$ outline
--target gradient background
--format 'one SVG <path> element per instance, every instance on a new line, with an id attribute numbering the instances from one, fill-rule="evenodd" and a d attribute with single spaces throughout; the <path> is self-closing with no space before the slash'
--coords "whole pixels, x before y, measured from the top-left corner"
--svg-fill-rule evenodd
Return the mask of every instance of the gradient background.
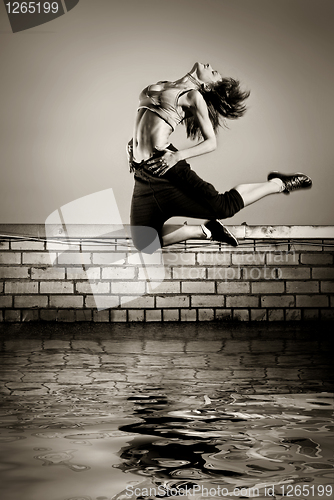
<path id="1" fill-rule="evenodd" d="M 229 130 L 220 130 L 217 151 L 190 161 L 197 173 L 223 191 L 239 183 L 263 181 L 271 169 L 288 172 L 303 171 L 312 177 L 314 185 L 311 191 L 267 197 L 228 220 L 229 224 L 262 224 L 333 225 L 333 78 L 334 0 L 80 0 L 79 4 L 67 14 L 47 24 L 14 34 L 11 31 L 4 4 L 0 2 L 0 56 L 1 78 L 0 111 L 0 223 L 44 223 L 49 214 L 58 208 L 79 198 L 109 188 L 113 189 L 124 225 L 128 223 L 133 181 L 126 164 L 125 145 L 131 137 L 138 96 L 142 88 L 159 80 L 175 80 L 189 71 L 195 61 L 209 62 L 223 74 L 240 79 L 244 88 L 252 90 L 247 115 L 238 121 L 229 121 Z M 181 125 L 171 139 L 179 149 L 188 145 L 184 129 Z M 101 223 L 111 223 L 101 209 Z"/>

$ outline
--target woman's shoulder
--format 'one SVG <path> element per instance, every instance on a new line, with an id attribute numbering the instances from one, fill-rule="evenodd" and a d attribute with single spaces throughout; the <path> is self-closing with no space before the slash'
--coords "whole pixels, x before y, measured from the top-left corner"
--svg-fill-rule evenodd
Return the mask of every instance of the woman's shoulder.
<path id="1" fill-rule="evenodd" d="M 204 105 L 206 105 L 205 101 L 201 93 L 196 89 L 192 89 L 188 91 L 182 96 L 184 103 L 190 105 L 188 106 L 198 107 Z"/>

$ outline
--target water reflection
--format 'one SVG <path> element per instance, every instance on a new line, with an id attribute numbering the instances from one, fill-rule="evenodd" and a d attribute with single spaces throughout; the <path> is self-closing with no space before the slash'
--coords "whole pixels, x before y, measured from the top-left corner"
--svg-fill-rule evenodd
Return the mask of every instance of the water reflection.
<path id="1" fill-rule="evenodd" d="M 332 356 L 329 340 L 333 330 L 315 333 L 313 327 L 285 328 L 263 326 L 227 328 L 223 325 L 176 325 L 117 327 L 74 326 L 64 332 L 64 326 L 52 327 L 48 324 L 42 336 L 39 324 L 36 330 L 6 332 L 2 345 L 0 369 L 0 389 L 4 397 L 0 411 L 1 495 L 5 500 L 126 500 L 155 497 L 182 496 L 197 500 L 212 498 L 286 497 L 303 499 L 332 498 L 328 487 L 333 483 L 334 461 L 333 429 Z M 302 485 L 303 491 L 287 489 Z"/>
<path id="2" fill-rule="evenodd" d="M 204 408 L 175 408 L 163 396 L 156 400 L 138 397 L 133 400 L 136 406 L 135 414 L 141 418 L 140 422 L 122 426 L 121 430 L 139 435 L 119 452 L 123 462 L 115 466 L 123 471 L 148 478 L 133 486 L 129 486 L 114 498 L 121 499 L 171 496 L 169 494 L 199 498 L 209 491 L 211 496 L 222 496 L 222 491 L 229 493 L 235 498 L 234 488 L 244 489 L 238 498 L 254 496 L 254 487 L 260 495 L 268 496 L 268 487 L 274 487 L 274 492 L 277 496 L 284 494 L 283 485 L 296 484 L 329 485 L 333 483 L 334 460 L 333 456 L 334 442 L 332 433 L 333 427 L 333 398 L 329 394 L 317 395 L 302 395 L 241 397 L 212 401 L 206 396 Z M 321 496 L 316 489 L 312 498 Z"/>

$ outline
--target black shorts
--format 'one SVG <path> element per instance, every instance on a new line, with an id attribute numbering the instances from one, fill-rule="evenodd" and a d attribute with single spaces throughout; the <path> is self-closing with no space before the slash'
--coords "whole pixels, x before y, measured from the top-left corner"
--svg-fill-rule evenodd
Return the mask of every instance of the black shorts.
<path id="1" fill-rule="evenodd" d="M 161 232 L 163 224 L 172 217 L 177 216 L 204 219 L 225 219 L 233 216 L 244 207 L 243 198 L 234 188 L 221 194 L 215 189 L 213 185 L 201 179 L 191 168 L 185 160 L 180 161 L 163 176 L 153 175 L 146 165 L 147 160 L 139 164 L 133 163 L 135 183 L 132 200 L 130 222 L 133 241 L 138 250 L 142 250 L 149 245 L 150 231 L 145 231 L 145 227 L 153 228 L 152 236 L 157 233 L 161 244 Z M 163 156 L 164 151 L 155 150 L 153 157 Z M 170 144 L 168 148 L 172 151 L 178 151 Z"/>

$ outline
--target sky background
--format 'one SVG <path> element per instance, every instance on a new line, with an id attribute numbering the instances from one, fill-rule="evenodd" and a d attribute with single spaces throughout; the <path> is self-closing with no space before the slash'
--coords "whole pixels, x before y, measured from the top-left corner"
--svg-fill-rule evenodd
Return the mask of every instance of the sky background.
<path id="1" fill-rule="evenodd" d="M 191 160 L 192 169 L 222 192 L 238 184 L 265 181 L 268 171 L 305 172 L 313 178 L 314 187 L 309 191 L 267 197 L 227 220 L 228 224 L 334 225 L 333 174 L 333 95 L 334 1 L 328 0 L 80 0 L 79 4 L 68 13 L 49 23 L 13 34 L 2 1 L 0 5 L 0 169 L 0 223 L 43 223 L 54 210 L 83 197 L 112 187 L 124 225 L 128 223 L 133 181 L 127 167 L 125 145 L 131 137 L 139 92 L 146 86 L 159 80 L 175 80 L 188 72 L 196 61 L 209 62 L 222 74 L 240 79 L 243 88 L 251 90 L 246 116 L 236 121 L 229 121 L 229 130 L 220 129 L 217 151 Z M 180 149 L 188 146 L 184 127 L 180 126 L 170 140 Z M 100 205 L 101 223 L 112 223 Z M 185 219 L 172 219 L 172 223 Z"/>

